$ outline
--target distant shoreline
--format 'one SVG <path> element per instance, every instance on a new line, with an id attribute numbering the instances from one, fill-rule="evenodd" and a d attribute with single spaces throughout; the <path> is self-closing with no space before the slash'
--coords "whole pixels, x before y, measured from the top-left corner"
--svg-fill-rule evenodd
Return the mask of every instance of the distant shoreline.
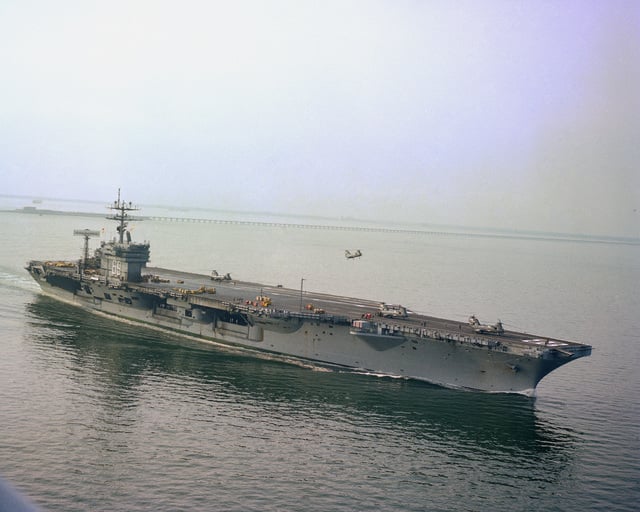
<path id="1" fill-rule="evenodd" d="M 285 227 L 297 229 L 315 229 L 345 231 L 400 233 L 416 235 L 508 239 L 594 243 L 628 245 L 640 245 L 640 239 L 586 235 L 577 235 L 546 233 L 520 233 L 490 232 L 466 230 L 462 227 L 458 230 L 436 229 L 424 229 L 398 228 L 367 226 L 346 226 L 326 224 L 321 225 L 308 223 L 256 221 L 248 220 L 235 220 L 158 216 L 137 216 L 134 220 L 142 220 L 162 222 L 183 223 L 204 223 L 234 225 L 248 225 L 270 227 Z M 105 218 L 107 214 L 89 212 L 41 209 L 34 206 L 27 206 L 11 210 L 0 210 L 0 213 L 15 213 L 31 215 L 72 216 L 80 217 Z"/>

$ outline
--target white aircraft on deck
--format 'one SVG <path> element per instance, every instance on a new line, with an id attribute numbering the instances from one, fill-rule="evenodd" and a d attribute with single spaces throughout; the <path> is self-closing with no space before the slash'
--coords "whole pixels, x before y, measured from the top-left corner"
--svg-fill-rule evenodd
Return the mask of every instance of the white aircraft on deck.
<path id="1" fill-rule="evenodd" d="M 499 319 L 496 324 L 492 325 L 486 324 L 481 324 L 475 315 L 471 315 L 468 321 L 469 325 L 473 328 L 476 333 L 485 334 L 495 334 L 502 335 L 504 332 L 503 325 Z"/>

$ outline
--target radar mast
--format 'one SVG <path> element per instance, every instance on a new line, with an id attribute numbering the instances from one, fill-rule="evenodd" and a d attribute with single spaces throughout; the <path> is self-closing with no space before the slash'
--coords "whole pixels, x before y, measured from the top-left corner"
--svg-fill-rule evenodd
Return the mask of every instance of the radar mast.
<path id="1" fill-rule="evenodd" d="M 140 209 L 129 202 L 121 200 L 120 189 L 118 189 L 118 199 L 106 207 L 114 212 L 106 218 L 118 222 L 117 230 L 119 234 L 119 243 L 117 238 L 111 242 L 103 244 L 100 249 L 100 265 L 107 282 L 140 282 L 142 278 L 142 271 L 149 259 L 149 243 L 132 243 L 130 232 L 126 229 L 129 222 L 143 219 L 130 216 L 129 212 Z"/>
<path id="2" fill-rule="evenodd" d="M 85 229 L 83 230 L 74 230 L 73 234 L 76 236 L 84 236 L 84 252 L 83 250 L 84 258 L 83 263 L 86 268 L 89 258 L 88 254 L 89 252 L 89 238 L 92 237 L 98 236 L 101 234 L 100 231 L 94 230 Z"/>
<path id="3" fill-rule="evenodd" d="M 119 234 L 119 242 L 124 243 L 125 230 L 127 233 L 127 242 L 131 242 L 130 233 L 126 229 L 129 221 L 142 220 L 138 218 L 129 216 L 128 212 L 140 210 L 137 206 L 133 206 L 131 202 L 127 203 L 121 199 L 120 188 L 118 190 L 118 199 L 107 207 L 115 212 L 106 218 L 110 220 L 115 220 L 119 222 L 119 224 L 116 228 Z"/>

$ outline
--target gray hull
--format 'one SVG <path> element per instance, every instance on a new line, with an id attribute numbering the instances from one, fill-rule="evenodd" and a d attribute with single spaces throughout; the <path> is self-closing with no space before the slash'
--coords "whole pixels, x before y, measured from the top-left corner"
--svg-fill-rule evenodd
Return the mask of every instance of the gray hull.
<path id="1" fill-rule="evenodd" d="M 160 303 L 155 295 L 133 287 L 110 287 L 103 283 L 85 283 L 75 287 L 73 278 L 63 287 L 59 281 L 50 283 L 46 273 L 30 272 L 46 294 L 88 310 L 110 315 L 115 319 L 129 321 L 210 341 L 306 360 L 356 369 L 377 374 L 423 380 L 439 385 L 486 391 L 531 394 L 540 380 L 548 373 L 569 361 L 590 353 L 591 348 L 585 345 L 569 343 L 558 351 L 535 339 L 519 344 L 501 343 L 487 337 L 449 330 L 402 326 L 386 331 L 355 328 L 353 322 L 322 315 L 271 314 L 246 308 L 239 308 L 240 313 L 231 315 L 220 306 L 219 299 L 206 299 L 193 296 L 177 296 Z"/>

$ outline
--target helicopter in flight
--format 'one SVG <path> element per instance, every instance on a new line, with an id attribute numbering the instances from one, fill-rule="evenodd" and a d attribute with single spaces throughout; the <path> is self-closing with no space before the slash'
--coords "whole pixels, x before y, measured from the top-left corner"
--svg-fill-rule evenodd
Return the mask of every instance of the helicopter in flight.
<path id="1" fill-rule="evenodd" d="M 211 273 L 211 280 L 216 281 L 229 281 L 232 279 L 230 273 L 227 273 L 223 275 L 219 274 L 215 269 Z"/>

